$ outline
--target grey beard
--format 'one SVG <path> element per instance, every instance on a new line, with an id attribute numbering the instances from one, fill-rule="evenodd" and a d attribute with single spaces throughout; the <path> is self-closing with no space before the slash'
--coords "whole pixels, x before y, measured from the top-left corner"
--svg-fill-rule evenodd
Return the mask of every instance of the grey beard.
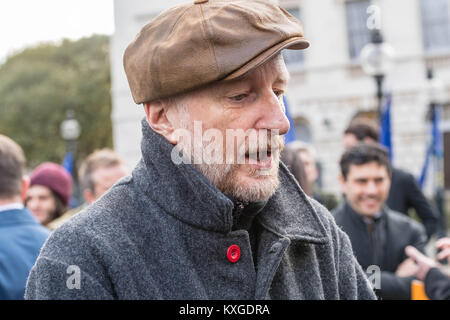
<path id="1" fill-rule="evenodd" d="M 255 202 L 267 200 L 273 195 L 279 183 L 278 174 L 278 168 L 276 168 L 276 174 L 269 175 L 265 175 L 261 183 L 254 182 L 249 186 L 245 186 L 238 181 L 237 171 L 240 165 L 224 164 L 194 164 L 197 170 L 201 172 L 217 189 L 223 193 L 230 195 L 236 199 L 245 202 Z M 252 177 L 257 177 L 258 173 L 257 170 L 251 170 L 250 175 Z"/>

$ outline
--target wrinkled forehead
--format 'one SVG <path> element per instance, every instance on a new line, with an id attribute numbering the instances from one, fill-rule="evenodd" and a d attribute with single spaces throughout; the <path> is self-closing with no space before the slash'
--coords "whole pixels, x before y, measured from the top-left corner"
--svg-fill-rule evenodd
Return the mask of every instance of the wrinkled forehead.
<path id="1" fill-rule="evenodd" d="M 289 73 L 286 66 L 283 58 L 281 54 L 277 54 L 276 56 L 269 60 L 267 62 L 236 79 L 228 81 L 223 81 L 219 84 L 226 85 L 241 82 L 250 81 L 260 79 L 263 77 L 270 81 L 279 82 L 287 84 L 289 80 Z"/>
<path id="2" fill-rule="evenodd" d="M 253 83 L 257 82 L 266 81 L 271 82 L 275 84 L 285 85 L 289 82 L 290 76 L 286 66 L 283 58 L 281 54 L 278 54 L 268 61 L 260 66 L 252 70 L 240 77 L 232 80 L 228 80 L 220 81 L 213 83 L 201 89 L 202 90 L 206 90 L 212 93 L 226 89 L 231 88 L 236 85 L 253 82 Z"/>

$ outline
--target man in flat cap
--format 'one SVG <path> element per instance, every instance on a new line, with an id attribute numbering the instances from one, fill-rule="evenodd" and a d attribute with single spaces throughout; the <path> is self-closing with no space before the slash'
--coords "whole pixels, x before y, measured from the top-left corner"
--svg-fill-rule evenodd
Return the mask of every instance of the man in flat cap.
<path id="1" fill-rule="evenodd" d="M 354 257 L 348 237 L 337 227 L 328 211 L 304 194 L 293 177 L 279 160 L 284 134 L 290 129 L 282 101 L 289 76 L 280 53 L 282 49 L 304 49 L 310 45 L 303 37 L 301 24 L 283 9 L 266 1 L 216 1 L 198 0 L 193 3 L 177 6 L 164 12 L 144 27 L 127 49 L 124 56 L 124 65 L 135 103 L 144 105 L 146 116 L 142 123 L 142 159 L 130 177 L 123 179 L 100 199 L 54 232 L 43 249 L 29 277 L 26 294 L 27 299 L 348 299 L 374 299 L 375 295 L 365 274 Z"/>

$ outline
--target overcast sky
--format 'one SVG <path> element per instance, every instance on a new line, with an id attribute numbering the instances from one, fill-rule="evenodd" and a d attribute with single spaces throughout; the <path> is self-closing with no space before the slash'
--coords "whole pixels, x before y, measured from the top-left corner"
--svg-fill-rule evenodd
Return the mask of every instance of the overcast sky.
<path id="1" fill-rule="evenodd" d="M 77 39 L 85 36 L 89 36 L 95 33 L 111 35 L 114 31 L 114 23 L 113 0 L 0 0 L 0 63 L 4 62 L 6 56 L 27 46 L 36 44 L 45 41 L 56 41 L 64 38 Z"/>

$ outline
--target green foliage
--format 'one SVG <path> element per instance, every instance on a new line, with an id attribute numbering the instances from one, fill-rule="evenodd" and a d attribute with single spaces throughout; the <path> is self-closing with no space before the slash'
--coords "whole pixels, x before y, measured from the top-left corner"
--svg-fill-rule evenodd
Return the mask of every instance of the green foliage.
<path id="1" fill-rule="evenodd" d="M 111 101 L 110 89 L 109 37 L 96 35 L 76 41 L 63 40 L 60 44 L 45 44 L 27 49 L 8 58 L 4 64 L 0 66 L 0 133 L 10 137 L 22 146 L 27 158 L 28 166 L 32 168 L 44 161 L 62 162 L 66 149 L 66 145 L 60 134 L 60 124 L 65 119 L 66 111 L 72 108 L 81 127 L 81 135 L 78 141 L 76 158 L 78 162 L 95 149 L 112 146 Z"/>

